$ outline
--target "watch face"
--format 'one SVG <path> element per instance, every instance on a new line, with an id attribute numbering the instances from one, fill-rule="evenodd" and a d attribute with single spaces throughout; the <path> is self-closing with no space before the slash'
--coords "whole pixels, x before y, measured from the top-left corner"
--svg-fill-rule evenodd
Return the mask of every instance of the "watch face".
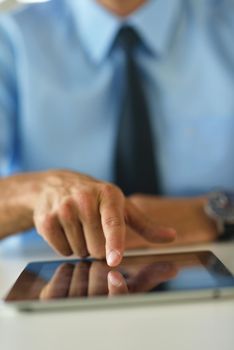
<path id="1" fill-rule="evenodd" d="M 234 225 L 234 192 L 212 192 L 214 193 L 210 194 L 209 201 L 210 210 L 213 214 L 213 216 L 215 216 L 219 218 L 224 222 L 229 223 L 233 223 Z"/>

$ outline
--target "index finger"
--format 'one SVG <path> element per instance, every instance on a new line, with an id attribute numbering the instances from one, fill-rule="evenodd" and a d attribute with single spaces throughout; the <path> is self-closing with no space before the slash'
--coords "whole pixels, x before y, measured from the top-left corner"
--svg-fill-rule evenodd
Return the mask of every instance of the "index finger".
<path id="1" fill-rule="evenodd" d="M 124 278 L 119 271 L 110 271 L 108 274 L 108 282 L 109 296 L 113 296 L 117 295 L 128 294 L 128 287 L 126 282 Z"/>
<path id="2" fill-rule="evenodd" d="M 121 261 L 123 256 L 125 245 L 126 228 L 124 211 L 125 209 L 125 200 L 124 196 L 121 191 L 114 187 L 110 185 L 106 185 L 101 195 L 100 205 L 99 209 L 101 217 L 101 222 L 103 231 L 106 241 L 106 257 L 108 265 L 112 267 L 117 266 Z"/>

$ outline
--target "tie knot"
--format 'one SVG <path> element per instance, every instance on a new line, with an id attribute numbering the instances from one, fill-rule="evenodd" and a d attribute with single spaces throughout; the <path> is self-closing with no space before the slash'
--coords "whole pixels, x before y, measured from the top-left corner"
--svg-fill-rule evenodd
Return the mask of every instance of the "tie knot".
<path id="1" fill-rule="evenodd" d="M 136 30 L 133 28 L 129 26 L 125 26 L 121 27 L 117 35 L 116 41 L 118 45 L 122 46 L 125 50 L 133 51 L 139 44 L 140 42 L 140 38 Z"/>

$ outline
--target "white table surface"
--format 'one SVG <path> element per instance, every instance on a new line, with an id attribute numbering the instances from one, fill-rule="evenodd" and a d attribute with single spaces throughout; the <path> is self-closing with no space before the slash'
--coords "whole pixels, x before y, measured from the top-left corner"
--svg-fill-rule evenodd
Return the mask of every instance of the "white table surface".
<path id="1" fill-rule="evenodd" d="M 210 301 L 190 302 L 174 304 L 126 308 L 82 311 L 64 311 L 32 313 L 23 313 L 11 311 L 5 307 L 0 307 L 0 350 L 50 350 L 54 349 L 59 350 L 79 349 L 86 350 L 92 349 L 99 350 L 115 350 L 123 349 L 132 350 L 166 349 L 191 350 L 234 350 L 234 299 L 222 301 Z M 43 245 L 22 248 L 16 247 L 5 247 L 5 243 L 0 243 L 0 297 L 4 296 L 28 261 L 55 259 L 59 258 Z M 180 248 L 179 251 L 188 250 L 208 249 L 213 251 L 226 265 L 234 274 L 234 243 L 226 244 L 213 244 L 201 246 Z"/>

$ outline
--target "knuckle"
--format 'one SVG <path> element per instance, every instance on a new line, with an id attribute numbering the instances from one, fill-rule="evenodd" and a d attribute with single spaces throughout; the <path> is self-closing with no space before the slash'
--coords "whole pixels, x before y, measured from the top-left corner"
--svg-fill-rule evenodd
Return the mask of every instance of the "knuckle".
<path id="1" fill-rule="evenodd" d="M 87 188 L 83 189 L 81 189 L 81 190 L 77 192 L 76 196 L 77 204 L 78 202 L 81 206 L 84 203 L 88 202 L 92 199 L 93 195 L 93 191 L 91 189 Z"/>
<path id="2" fill-rule="evenodd" d="M 72 206 L 72 201 L 70 199 L 66 199 L 61 205 L 58 210 L 58 213 L 62 220 L 65 221 L 71 221 L 73 217 Z"/>
<path id="3" fill-rule="evenodd" d="M 93 219 L 94 207 L 95 209 L 94 200 L 94 196 L 92 192 L 88 190 L 80 192 L 77 196 L 77 202 L 79 210 L 82 216 L 86 218 L 86 220 L 90 220 L 89 221 Z"/>
<path id="4" fill-rule="evenodd" d="M 108 195 L 112 195 L 116 190 L 118 188 L 113 185 L 108 183 L 104 183 L 103 185 L 102 183 L 102 190 L 103 194 Z"/>
<path id="5" fill-rule="evenodd" d="M 124 200 L 125 197 L 124 196 L 123 192 L 115 185 L 107 183 L 106 183 L 102 185 L 102 192 L 103 196 L 109 197 L 109 198 L 113 197 L 119 200 Z"/>
<path id="6" fill-rule="evenodd" d="M 116 216 L 111 216 L 107 218 L 104 221 L 104 225 L 110 228 L 113 228 L 120 227 L 124 224 L 123 223 L 120 217 Z"/>
<path id="7" fill-rule="evenodd" d="M 43 216 L 39 218 L 38 219 L 37 225 L 39 232 L 43 234 L 52 232 L 54 230 L 54 226 L 55 218 L 54 214 L 48 213 Z"/>

